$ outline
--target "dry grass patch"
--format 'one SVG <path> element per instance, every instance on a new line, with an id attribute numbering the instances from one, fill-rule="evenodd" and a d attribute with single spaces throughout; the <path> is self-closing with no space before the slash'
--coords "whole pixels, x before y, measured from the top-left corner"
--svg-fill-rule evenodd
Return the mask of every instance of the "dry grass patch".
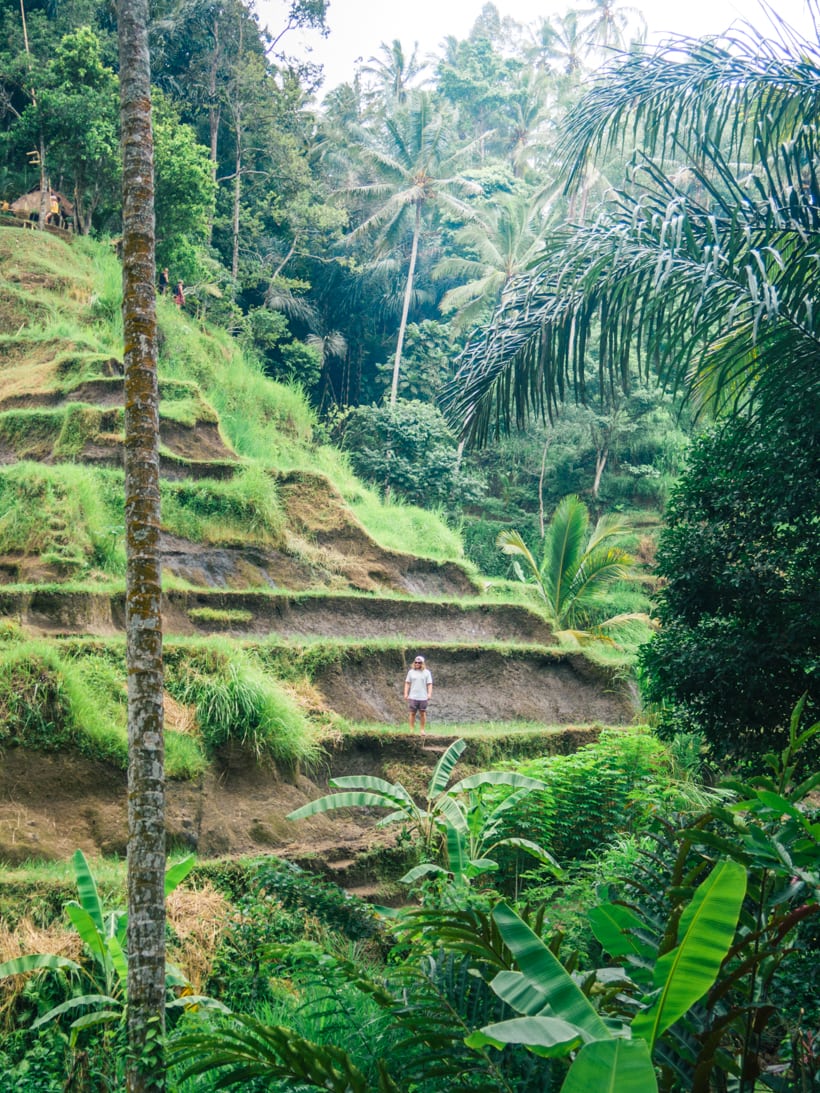
<path id="1" fill-rule="evenodd" d="M 204 985 L 208 980 L 219 945 L 230 919 L 230 905 L 226 897 L 207 882 L 200 889 L 180 888 L 173 891 L 166 901 L 167 921 L 173 932 L 173 940 L 169 943 L 168 952 L 169 960 L 178 966 L 191 983 L 195 993 L 201 993 Z"/>
<path id="2" fill-rule="evenodd" d="M 0 963 L 34 953 L 48 953 L 80 962 L 83 946 L 80 937 L 75 931 L 56 925 L 45 928 L 38 927 L 29 918 L 23 918 L 12 931 L 0 920 Z M 11 1027 L 17 1000 L 24 989 L 29 974 L 4 977 L 0 981 L 0 1027 L 7 1029 Z"/>

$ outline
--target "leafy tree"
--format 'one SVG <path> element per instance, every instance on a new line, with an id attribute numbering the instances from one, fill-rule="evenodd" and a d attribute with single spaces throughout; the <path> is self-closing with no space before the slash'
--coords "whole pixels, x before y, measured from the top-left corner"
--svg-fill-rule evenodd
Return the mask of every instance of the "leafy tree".
<path id="1" fill-rule="evenodd" d="M 374 99 L 376 105 L 389 108 L 394 105 L 404 105 L 412 88 L 418 85 L 419 78 L 426 67 L 418 58 L 418 43 L 415 44 L 409 55 L 399 39 L 395 39 L 389 44 L 382 42 L 379 48 L 379 55 L 371 57 L 367 63 L 361 67 L 360 72 L 373 87 L 365 90 L 365 96 Z"/>
<path id="2" fill-rule="evenodd" d="M 193 129 L 181 121 L 176 109 L 159 93 L 154 96 L 155 200 L 157 228 L 157 265 L 171 268 L 188 283 L 196 276 L 195 251 L 206 243 L 213 212 L 216 186 L 212 177 L 206 148 L 197 142 Z"/>
<path id="3" fill-rule="evenodd" d="M 693 444 L 687 467 L 671 497 L 657 555 L 658 572 L 664 581 L 657 608 L 662 628 L 641 654 L 644 697 L 659 707 L 661 732 L 667 735 L 686 727 L 702 730 L 715 757 L 762 755 L 785 734 L 789 712 L 800 694 L 807 690 L 813 702 L 820 700 L 820 627 L 816 610 L 820 548 L 820 466 L 815 433 L 820 400 L 816 394 L 778 413 L 714 429 Z"/>
<path id="4" fill-rule="evenodd" d="M 60 179 L 60 187 L 71 194 L 75 211 L 75 226 L 80 233 L 88 233 L 98 206 L 117 207 L 118 159 L 117 75 L 104 63 L 101 40 L 91 27 L 85 26 L 67 34 L 55 45 L 51 58 L 38 64 L 38 89 L 7 130 L 13 147 L 21 152 L 39 146 L 41 158 L 47 156 L 46 186 L 49 178 Z"/>
<path id="5" fill-rule="evenodd" d="M 569 495 L 560 502 L 548 527 L 544 541 L 542 562 L 538 563 L 517 531 L 502 531 L 497 538 L 501 550 L 517 559 L 514 564 L 519 579 L 533 581 L 549 617 L 559 630 L 576 629 L 585 625 L 593 618 L 595 609 L 601 605 L 608 587 L 628 574 L 632 557 L 615 542 L 629 532 L 628 525 L 616 515 L 603 515 L 589 533 L 589 509 L 576 495 Z M 527 569 L 526 574 L 518 563 L 517 558 L 523 559 Z"/>
<path id="6" fill-rule="evenodd" d="M 385 120 L 383 133 L 371 134 L 363 152 L 372 180 L 350 188 L 350 195 L 379 203 L 354 230 L 351 239 L 371 234 L 375 235 L 377 251 L 383 253 L 403 242 L 405 229 L 409 220 L 410 248 L 393 371 L 390 401 L 396 403 L 404 339 L 410 309 L 423 219 L 441 208 L 462 219 L 472 215 L 470 207 L 459 194 L 477 193 L 478 187 L 459 172 L 468 149 L 456 139 L 447 120 L 427 93 L 420 92 L 413 96 L 407 106 Z"/>
<path id="7" fill-rule="evenodd" d="M 459 328 L 473 323 L 502 300 L 509 283 L 527 268 L 541 249 L 544 218 L 544 194 L 532 196 L 519 192 L 497 195 L 489 207 L 476 213 L 475 218 L 456 232 L 453 251 L 436 265 L 435 276 L 442 279 L 457 279 L 459 283 L 445 293 L 440 306 L 444 314 L 454 312 L 454 321 Z"/>
<path id="8" fill-rule="evenodd" d="M 460 466 L 456 442 L 443 417 L 435 407 L 418 401 L 400 400 L 395 405 L 360 407 L 349 410 L 339 424 L 342 448 L 347 452 L 356 473 L 388 494 L 397 494 L 414 504 L 430 507 L 456 499 L 461 504 L 477 499 L 482 491 L 482 481 Z"/>

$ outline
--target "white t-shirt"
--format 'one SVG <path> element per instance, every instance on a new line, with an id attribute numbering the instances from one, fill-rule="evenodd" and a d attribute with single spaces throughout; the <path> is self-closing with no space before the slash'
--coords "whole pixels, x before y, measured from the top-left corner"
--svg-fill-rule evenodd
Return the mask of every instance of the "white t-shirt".
<path id="1" fill-rule="evenodd" d="M 406 682 L 410 684 L 408 698 L 416 700 L 426 700 L 428 696 L 427 691 L 428 684 L 432 684 L 433 680 L 430 671 L 426 668 L 419 670 L 412 668 L 407 672 Z"/>

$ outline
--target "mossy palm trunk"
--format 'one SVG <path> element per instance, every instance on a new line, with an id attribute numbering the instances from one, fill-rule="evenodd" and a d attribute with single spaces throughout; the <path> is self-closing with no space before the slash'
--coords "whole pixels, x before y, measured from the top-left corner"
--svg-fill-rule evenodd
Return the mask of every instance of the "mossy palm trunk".
<path id="1" fill-rule="evenodd" d="M 125 459 L 127 584 L 126 601 L 129 761 L 128 784 L 128 1041 L 127 1088 L 130 1093 L 154 1093 L 165 1089 L 163 1051 L 165 981 L 163 681 L 160 601 L 161 585 L 156 304 L 155 295 L 153 142 L 151 125 L 150 72 L 147 31 L 148 0 L 121 0 L 118 7 L 123 170 L 123 298 L 125 390 Z"/>

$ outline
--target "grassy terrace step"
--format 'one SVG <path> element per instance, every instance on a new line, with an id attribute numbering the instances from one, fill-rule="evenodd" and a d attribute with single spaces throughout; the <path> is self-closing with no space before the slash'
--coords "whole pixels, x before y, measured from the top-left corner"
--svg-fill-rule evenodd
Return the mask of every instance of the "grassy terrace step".
<path id="1" fill-rule="evenodd" d="M 162 596 L 165 634 L 182 635 L 221 633 L 238 638 L 256 638 L 270 634 L 289 638 L 318 637 L 403 639 L 417 643 L 460 641 L 470 643 L 511 641 L 552 645 L 556 640 L 544 619 L 523 606 L 472 602 L 410 600 L 351 595 L 293 594 L 274 591 L 246 592 L 171 589 Z M 124 592 L 70 591 L 54 586 L 20 590 L 0 589 L 0 616 L 15 620 L 28 631 L 39 634 L 113 634 L 124 630 Z"/>

